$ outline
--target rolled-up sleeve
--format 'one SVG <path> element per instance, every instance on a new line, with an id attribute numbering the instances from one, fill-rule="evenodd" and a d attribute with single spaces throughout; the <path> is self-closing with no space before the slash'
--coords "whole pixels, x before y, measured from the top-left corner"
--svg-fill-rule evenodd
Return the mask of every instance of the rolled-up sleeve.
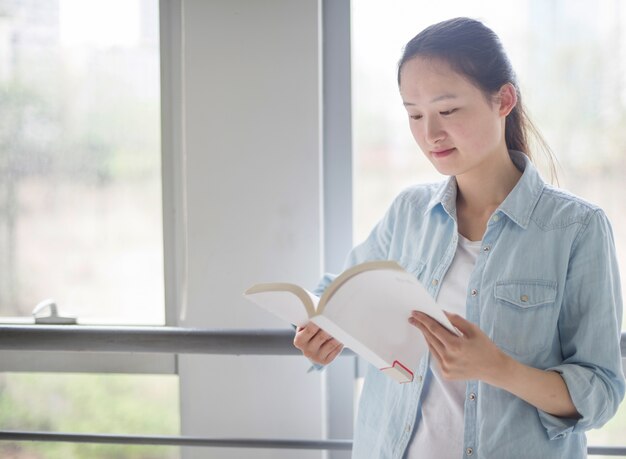
<path id="1" fill-rule="evenodd" d="M 563 359 L 561 364 L 548 369 L 559 373 L 565 382 L 574 405 L 581 417 L 577 419 L 560 418 L 539 410 L 540 419 L 550 439 L 562 438 L 571 432 L 581 432 L 602 426 L 615 414 L 624 396 L 625 387 L 620 348 L 622 316 L 622 298 L 618 266 L 610 223 L 603 212 L 597 208 L 590 216 L 579 232 L 572 246 L 562 306 L 558 323 Z"/>

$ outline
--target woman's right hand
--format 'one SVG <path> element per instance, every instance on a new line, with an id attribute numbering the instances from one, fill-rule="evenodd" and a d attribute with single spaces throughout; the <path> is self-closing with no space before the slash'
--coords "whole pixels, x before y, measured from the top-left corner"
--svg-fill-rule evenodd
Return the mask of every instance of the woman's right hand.
<path id="1" fill-rule="evenodd" d="M 296 333 L 294 339 L 294 346 L 302 351 L 303 355 L 316 364 L 326 365 L 333 361 L 338 354 L 343 350 L 343 344 L 338 341 L 313 323 L 309 322 L 305 327 L 297 327 Z"/>

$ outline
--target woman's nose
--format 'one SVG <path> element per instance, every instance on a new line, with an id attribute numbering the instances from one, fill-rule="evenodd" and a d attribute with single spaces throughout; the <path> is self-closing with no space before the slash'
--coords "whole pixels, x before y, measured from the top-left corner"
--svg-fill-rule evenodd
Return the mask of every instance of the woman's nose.
<path id="1" fill-rule="evenodd" d="M 427 142 L 431 145 L 435 145 L 440 142 L 445 138 L 445 132 L 437 121 L 433 120 L 428 120 L 425 124 L 425 137 Z"/>

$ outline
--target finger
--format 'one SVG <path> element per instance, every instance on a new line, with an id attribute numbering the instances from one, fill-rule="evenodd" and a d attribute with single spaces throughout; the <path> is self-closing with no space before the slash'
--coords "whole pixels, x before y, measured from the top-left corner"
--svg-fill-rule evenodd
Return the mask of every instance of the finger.
<path id="1" fill-rule="evenodd" d="M 445 351 L 445 347 L 442 344 L 428 329 L 424 324 L 412 317 L 408 320 L 421 331 L 424 337 L 429 350 L 431 354 L 436 360 L 439 367 L 441 370 L 444 362 L 443 357 Z"/>
<path id="2" fill-rule="evenodd" d="M 324 345 L 323 349 L 320 349 L 320 353 L 322 357 L 323 361 L 327 362 L 327 363 L 331 361 L 341 352 L 343 348 L 343 344 L 336 340 L 332 340 Z"/>
<path id="3" fill-rule="evenodd" d="M 417 311 L 412 311 L 410 316 L 416 319 L 430 329 L 434 331 L 437 326 L 442 327 L 439 323 L 430 316 L 424 313 Z"/>
<path id="4" fill-rule="evenodd" d="M 296 330 L 296 334 L 300 335 L 301 338 L 307 340 L 307 341 L 311 339 L 320 329 L 320 327 L 319 327 L 312 322 L 307 323 L 304 327 L 300 327 Z"/>
<path id="5" fill-rule="evenodd" d="M 443 363 L 443 359 L 442 356 L 437 349 L 433 346 L 427 341 L 428 346 L 430 352 L 436 360 L 438 364 L 440 369 L 441 369 Z"/>
<path id="6" fill-rule="evenodd" d="M 475 325 L 467 320 L 461 316 L 444 310 L 444 312 L 450 321 L 452 325 L 458 329 L 463 335 L 470 336 L 474 333 Z"/>
<path id="7" fill-rule="evenodd" d="M 443 361 L 442 354 L 439 349 L 434 343 L 439 343 L 439 341 L 433 338 L 432 334 L 428 330 L 423 324 L 412 318 L 409 320 L 413 321 L 415 326 L 421 331 L 423 335 L 429 350 L 432 355 L 436 360 L 440 369 Z"/>
<path id="8" fill-rule="evenodd" d="M 302 349 L 303 354 L 310 359 L 318 363 L 324 364 L 328 363 L 325 358 L 331 353 L 338 341 L 334 339 L 327 334 L 320 330 L 313 339 L 310 340 Z"/>
<path id="9" fill-rule="evenodd" d="M 443 342 L 434 334 L 426 327 L 422 324 L 420 328 L 431 350 L 431 352 L 436 353 L 440 361 L 445 354 L 446 350 L 445 343 Z"/>
<path id="10" fill-rule="evenodd" d="M 446 346 L 447 340 L 453 336 L 451 332 L 444 327 L 435 320 L 428 316 L 422 313 L 413 310 L 411 318 L 412 317 L 415 319 L 421 324 L 423 328 L 429 331 L 431 335 L 439 341 L 441 345 Z"/>
<path id="11" fill-rule="evenodd" d="M 311 338 L 308 345 L 317 351 L 320 350 L 323 345 L 329 341 L 333 340 L 332 336 L 320 328 L 317 333 Z"/>
<path id="12" fill-rule="evenodd" d="M 440 341 L 428 328 L 426 325 L 415 318 L 416 317 L 410 316 L 409 321 L 421 331 L 431 352 L 435 353 L 441 360 L 441 356 L 445 353 L 445 344 Z"/>
<path id="13" fill-rule="evenodd" d="M 326 341 L 329 339 L 333 339 L 333 337 L 323 329 L 319 329 L 319 330 L 316 335 L 315 338 L 325 341 Z"/>
<path id="14" fill-rule="evenodd" d="M 333 361 L 342 351 L 344 347 L 343 345 L 340 345 L 325 359 L 326 363 L 329 363 Z"/>
<path id="15" fill-rule="evenodd" d="M 298 327 L 295 334 L 294 339 L 294 344 L 297 348 L 301 348 L 308 345 L 311 339 L 319 332 L 320 328 L 316 325 L 312 323 L 308 323 L 303 327 Z"/>

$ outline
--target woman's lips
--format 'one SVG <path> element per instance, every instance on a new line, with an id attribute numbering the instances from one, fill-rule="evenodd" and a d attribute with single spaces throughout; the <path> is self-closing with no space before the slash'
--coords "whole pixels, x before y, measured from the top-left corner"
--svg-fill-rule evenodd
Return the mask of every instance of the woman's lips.
<path id="1" fill-rule="evenodd" d="M 455 149 L 456 148 L 450 148 L 450 149 L 435 151 L 431 151 L 431 153 L 434 157 L 439 158 L 447 156 L 451 154 Z"/>

